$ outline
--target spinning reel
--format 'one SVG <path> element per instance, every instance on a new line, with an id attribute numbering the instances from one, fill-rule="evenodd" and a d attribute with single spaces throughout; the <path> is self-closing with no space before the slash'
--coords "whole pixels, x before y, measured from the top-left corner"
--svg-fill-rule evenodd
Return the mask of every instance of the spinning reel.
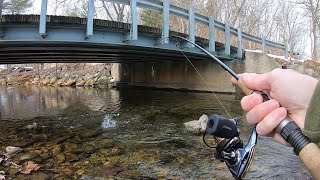
<path id="1" fill-rule="evenodd" d="M 239 179 L 244 178 L 251 164 L 253 155 L 254 155 L 255 146 L 257 142 L 257 134 L 255 126 L 252 131 L 251 135 L 245 147 L 244 147 L 243 143 L 240 138 L 239 134 L 240 134 L 238 127 L 238 123 L 236 118 L 232 119 L 227 119 L 218 115 L 214 114 L 209 117 L 207 124 L 206 131 L 203 137 L 203 141 L 208 147 L 217 149 L 214 156 L 218 159 L 225 163 L 228 168 L 232 174 L 234 178 Z M 218 143 L 216 147 L 209 146 L 205 139 L 205 134 L 213 135 L 217 141 L 217 137 L 222 138 Z"/>

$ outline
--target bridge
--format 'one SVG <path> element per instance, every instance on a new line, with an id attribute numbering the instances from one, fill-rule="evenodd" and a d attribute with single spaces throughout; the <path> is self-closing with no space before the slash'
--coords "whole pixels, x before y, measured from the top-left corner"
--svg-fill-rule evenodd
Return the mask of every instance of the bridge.
<path id="1" fill-rule="evenodd" d="M 217 56 L 238 73 L 250 71 L 242 61 L 234 61 L 234 59 L 244 59 L 243 40 L 261 44 L 261 51 L 265 54 L 267 47 L 283 50 L 285 57 L 288 57 L 288 45 L 273 42 L 244 33 L 240 28 L 236 29 L 230 26 L 228 22 L 224 23 L 219 22 L 212 16 L 207 17 L 196 13 L 193 8 L 185 9 L 169 4 L 169 0 L 158 1 L 154 0 L 110 0 L 114 2 L 129 5 L 130 9 L 131 23 L 116 22 L 98 19 L 94 19 L 95 5 L 93 0 L 88 0 L 88 13 L 86 18 L 58 16 L 47 15 L 47 0 L 42 0 L 40 15 L 0 15 L 0 64 L 53 63 L 71 63 L 94 62 L 113 63 L 113 78 L 118 82 L 136 86 L 148 86 L 162 88 L 170 88 L 225 92 L 234 92 L 234 87 L 229 83 L 230 77 L 219 65 L 212 61 L 198 49 L 189 44 L 174 38 L 167 38 L 171 35 L 176 35 L 188 38 L 189 40 L 198 44 Z M 138 25 L 138 7 L 162 13 L 162 29 Z M 188 20 L 188 34 L 171 31 L 169 27 L 170 16 L 175 16 Z M 196 37 L 196 22 L 209 28 L 209 38 Z M 215 86 L 211 89 L 204 85 L 198 75 L 186 60 L 181 51 L 189 58 L 207 81 L 209 85 Z M 220 43 L 216 41 L 218 31 L 224 33 L 226 42 Z M 231 37 L 237 38 L 237 46 L 231 46 Z M 3 0 L 0 0 L 0 13 L 2 8 Z M 260 64 L 259 68 L 263 68 Z"/>
<path id="2" fill-rule="evenodd" d="M 115 22 L 104 20 L 94 19 L 94 0 L 89 0 L 87 18 L 56 16 L 47 16 L 47 0 L 42 0 L 40 15 L 1 15 L 0 34 L 0 64 L 60 62 L 123 62 L 127 61 L 131 62 L 151 60 L 156 61 L 161 61 L 166 60 L 171 61 L 185 59 L 179 50 L 183 50 L 191 59 L 206 59 L 206 55 L 201 52 L 189 44 L 181 44 L 179 39 L 170 38 L 166 38 L 170 35 L 177 35 L 185 37 L 192 41 L 197 43 L 224 60 L 231 60 L 235 58 L 243 58 L 243 52 L 242 41 L 246 40 L 261 44 L 262 52 L 266 52 L 267 46 L 283 50 L 286 57 L 288 56 L 288 49 L 286 44 L 281 44 L 269 41 L 265 39 L 252 36 L 230 26 L 228 22 L 224 24 L 215 20 L 213 16 L 206 17 L 195 12 L 194 8 L 186 9 L 175 6 L 169 4 L 169 0 L 164 0 L 163 2 L 152 0 L 112 0 L 112 2 L 130 5 L 132 23 Z M 163 29 L 154 28 L 138 25 L 137 7 L 163 13 L 162 14 Z M 170 16 L 176 16 L 182 18 L 188 19 L 188 34 L 184 34 L 170 31 L 169 26 L 169 22 Z M 195 36 L 195 23 L 199 23 L 209 27 L 210 36 L 206 39 Z M 224 44 L 216 42 L 216 30 L 224 32 L 226 37 Z M 231 36 L 236 36 L 238 41 L 237 47 L 233 47 L 230 42 Z M 4 1 L 0 0 L 0 11 Z"/>

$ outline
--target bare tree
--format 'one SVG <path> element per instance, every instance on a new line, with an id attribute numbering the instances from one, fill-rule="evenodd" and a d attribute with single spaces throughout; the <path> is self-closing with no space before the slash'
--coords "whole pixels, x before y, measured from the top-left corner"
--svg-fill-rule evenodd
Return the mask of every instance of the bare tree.
<path id="1" fill-rule="evenodd" d="M 3 2 L 3 11 L 9 14 L 20 14 L 24 12 L 29 8 L 33 5 L 32 4 L 31 0 L 8 0 Z"/>
<path id="2" fill-rule="evenodd" d="M 306 11 L 310 18 L 310 23 L 311 27 L 310 30 L 310 34 L 312 42 L 312 47 L 311 51 L 313 61 L 318 59 L 317 46 L 318 44 L 317 39 L 318 33 L 317 35 L 319 28 L 318 29 L 319 20 L 320 2 L 319 0 L 301 0 L 303 1 L 299 1 L 298 3 L 303 5 L 304 6 Z"/>
<path id="3" fill-rule="evenodd" d="M 127 5 L 111 2 L 109 2 L 105 0 L 99 0 L 97 4 L 97 7 L 98 13 L 100 16 L 100 17 L 113 21 L 124 22 L 126 17 L 128 16 L 128 13 L 129 9 Z M 106 17 L 103 15 L 106 14 Z"/>

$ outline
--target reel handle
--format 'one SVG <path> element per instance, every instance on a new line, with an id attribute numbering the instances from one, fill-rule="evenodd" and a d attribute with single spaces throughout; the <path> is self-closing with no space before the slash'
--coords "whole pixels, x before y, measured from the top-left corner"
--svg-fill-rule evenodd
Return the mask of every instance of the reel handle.
<path id="1" fill-rule="evenodd" d="M 292 121 L 288 116 L 277 126 L 276 131 L 294 148 L 294 152 L 300 157 L 304 164 L 311 174 L 313 178 L 318 179 L 320 179 L 320 150 L 318 146 L 314 143 L 311 142 L 309 138 L 304 135 L 301 130 L 294 121 Z M 249 95 L 255 92 L 256 91 L 252 90 L 245 86 L 245 85 L 241 79 L 239 79 L 237 84 L 244 93 L 245 95 Z M 269 99 L 269 97 L 265 94 L 261 94 L 263 97 L 264 101 L 270 100 Z"/>

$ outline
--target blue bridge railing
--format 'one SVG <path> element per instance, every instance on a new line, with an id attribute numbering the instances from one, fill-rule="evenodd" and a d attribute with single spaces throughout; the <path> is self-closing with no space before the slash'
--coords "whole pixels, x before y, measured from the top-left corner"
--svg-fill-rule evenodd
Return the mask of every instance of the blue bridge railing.
<path id="1" fill-rule="evenodd" d="M 196 13 L 193 7 L 185 9 L 169 4 L 169 0 L 163 0 L 163 2 L 155 0 L 107 0 L 105 1 L 128 5 L 130 6 L 131 14 L 130 13 L 131 19 L 130 34 L 127 36 L 128 40 L 138 40 L 138 8 L 146 9 L 158 12 L 162 12 L 162 39 L 161 43 L 164 44 L 170 43 L 168 38 L 170 29 L 169 28 L 170 15 L 176 16 L 182 18 L 188 19 L 188 39 L 195 43 L 195 33 L 196 23 L 199 23 L 209 27 L 209 44 L 208 49 L 211 53 L 216 51 L 215 43 L 216 41 L 216 30 L 221 31 L 225 33 L 224 52 L 225 56 L 230 56 L 231 50 L 231 35 L 237 36 L 237 57 L 241 58 L 243 51 L 243 40 L 245 40 L 260 44 L 262 48 L 262 52 L 266 54 L 267 47 L 283 50 L 286 58 L 288 58 L 288 43 L 282 44 L 274 42 L 242 32 L 241 28 L 236 29 L 230 26 L 228 22 L 224 24 L 215 20 L 215 16 L 204 16 Z M 95 7 L 94 4 L 94 0 L 89 0 L 88 5 L 88 11 L 86 29 L 86 38 L 93 36 L 94 30 L 94 22 L 93 24 Z M 46 37 L 46 24 L 48 0 L 41 0 L 41 9 L 39 25 L 39 33 L 42 37 Z M 3 0 L 0 0 L 0 17 L 2 10 Z"/>
<path id="2" fill-rule="evenodd" d="M 148 9 L 153 11 L 162 12 L 163 16 L 162 34 L 162 38 L 168 37 L 169 33 L 169 16 L 172 15 L 187 19 L 189 20 L 188 33 L 189 31 L 189 40 L 195 43 L 195 23 L 200 23 L 205 25 L 209 27 L 209 51 L 214 52 L 215 50 L 215 39 L 216 41 L 215 29 L 225 32 L 225 55 L 230 55 L 230 45 L 231 35 L 237 36 L 238 42 L 238 51 L 237 56 L 242 58 L 242 53 L 243 45 L 242 41 L 245 40 L 251 41 L 255 43 L 261 44 L 262 52 L 266 53 L 267 46 L 268 47 L 284 50 L 285 54 L 285 58 L 288 58 L 288 43 L 282 44 L 266 40 L 265 38 L 261 38 L 253 36 L 249 34 L 242 32 L 241 28 L 236 29 L 230 26 L 228 22 L 224 24 L 215 20 L 214 16 L 209 16 L 209 17 L 201 15 L 195 12 L 194 8 L 185 9 L 169 4 L 169 0 L 163 0 L 163 2 L 158 1 L 154 0 L 107 0 L 110 2 L 114 2 L 122 4 L 130 5 L 131 13 L 132 25 L 130 35 L 130 39 L 135 41 L 138 37 L 138 32 L 137 28 L 138 24 L 137 7 Z M 93 6 L 94 0 L 89 0 L 89 11 L 88 18 L 93 18 Z M 92 35 L 92 26 L 88 24 L 88 31 L 87 35 Z M 163 43 L 168 43 L 168 39 L 164 39 Z M 88 22 L 93 21 L 92 19 L 88 19 Z"/>

